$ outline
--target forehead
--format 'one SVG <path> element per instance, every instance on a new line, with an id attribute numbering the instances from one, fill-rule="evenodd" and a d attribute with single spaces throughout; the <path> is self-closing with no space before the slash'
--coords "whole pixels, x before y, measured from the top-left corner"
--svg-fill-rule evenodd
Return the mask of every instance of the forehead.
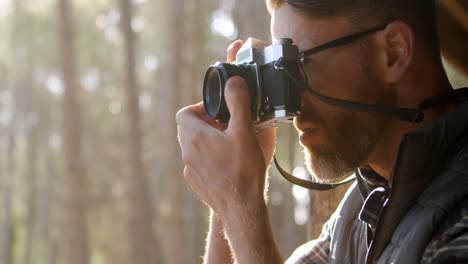
<path id="1" fill-rule="evenodd" d="M 302 14 L 287 4 L 283 4 L 271 11 L 271 23 L 270 27 L 272 38 L 291 38 L 300 49 L 303 49 L 318 45 L 330 40 L 334 37 L 338 37 L 344 34 L 352 26 L 346 17 L 319 17 L 315 18 L 308 16 Z"/>

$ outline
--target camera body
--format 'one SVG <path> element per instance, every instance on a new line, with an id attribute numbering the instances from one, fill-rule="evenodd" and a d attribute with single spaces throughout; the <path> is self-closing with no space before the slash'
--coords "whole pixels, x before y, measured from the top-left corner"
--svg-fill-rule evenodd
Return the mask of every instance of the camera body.
<path id="1" fill-rule="evenodd" d="M 291 39 L 278 39 L 274 40 L 272 46 L 264 42 L 253 38 L 249 38 L 237 53 L 235 64 L 222 63 L 218 63 L 208 68 L 205 76 L 203 90 L 203 98 L 206 113 L 212 118 L 217 119 L 221 122 L 225 122 L 229 120 L 230 115 L 224 99 L 224 91 L 225 85 L 228 79 L 233 76 L 241 76 L 246 80 L 251 96 L 251 115 L 257 131 L 259 131 L 291 122 L 295 116 L 299 113 L 300 107 L 300 90 L 295 83 L 285 72 L 278 68 L 278 62 L 281 61 L 282 67 L 287 68 L 288 72 L 300 78 L 299 52 L 297 46 L 294 45 Z"/>

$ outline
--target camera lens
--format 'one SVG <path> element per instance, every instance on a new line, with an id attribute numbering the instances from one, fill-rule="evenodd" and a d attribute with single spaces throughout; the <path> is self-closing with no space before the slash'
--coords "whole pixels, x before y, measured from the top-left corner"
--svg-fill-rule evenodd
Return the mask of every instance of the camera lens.
<path id="1" fill-rule="evenodd" d="M 203 91 L 203 98 L 205 110 L 209 117 L 221 120 L 222 121 L 227 121 L 229 118 L 229 113 L 225 103 L 224 96 L 224 88 L 226 80 L 223 77 L 217 66 L 212 66 L 208 68 L 205 77 Z"/>
<path id="2" fill-rule="evenodd" d="M 226 122 L 230 119 L 230 114 L 226 104 L 224 96 L 225 86 L 226 83 L 229 78 L 235 76 L 240 76 L 245 77 L 243 73 L 244 73 L 242 66 L 225 63 L 218 63 L 214 65 L 209 67 L 205 75 L 204 81 L 203 92 L 203 99 L 205 110 L 208 116 L 214 119 L 216 119 L 222 122 Z"/>

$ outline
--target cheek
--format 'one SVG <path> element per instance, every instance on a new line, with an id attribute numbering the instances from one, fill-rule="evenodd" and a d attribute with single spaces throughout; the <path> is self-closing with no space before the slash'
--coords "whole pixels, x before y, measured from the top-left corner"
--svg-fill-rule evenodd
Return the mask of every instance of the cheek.
<path id="1" fill-rule="evenodd" d="M 319 128 L 319 131 L 315 140 L 314 143 L 321 144 L 336 144 L 341 145 L 347 142 L 347 140 L 353 140 L 349 133 L 360 130 L 358 130 L 360 123 L 368 115 L 358 112 L 326 103 L 310 94 L 303 94 L 303 106 L 301 110 L 301 115 L 294 121 L 309 124 L 313 127 Z"/>

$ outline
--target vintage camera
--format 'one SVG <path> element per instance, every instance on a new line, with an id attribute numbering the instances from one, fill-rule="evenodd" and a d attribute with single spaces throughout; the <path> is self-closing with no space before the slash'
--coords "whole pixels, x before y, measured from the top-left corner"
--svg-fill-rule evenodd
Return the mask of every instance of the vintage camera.
<path id="1" fill-rule="evenodd" d="M 221 122 L 228 122 L 230 115 L 224 97 L 225 84 L 230 77 L 241 76 L 246 80 L 250 91 L 251 99 L 251 114 L 257 131 L 291 122 L 294 116 L 298 115 L 300 108 L 300 90 L 291 78 L 291 74 L 295 77 L 300 78 L 299 50 L 293 43 L 291 39 L 284 38 L 274 40 L 272 45 L 250 37 L 237 53 L 235 64 L 222 63 L 218 62 L 208 68 L 204 78 L 203 93 L 203 99 L 205 110 L 208 116 Z"/>

